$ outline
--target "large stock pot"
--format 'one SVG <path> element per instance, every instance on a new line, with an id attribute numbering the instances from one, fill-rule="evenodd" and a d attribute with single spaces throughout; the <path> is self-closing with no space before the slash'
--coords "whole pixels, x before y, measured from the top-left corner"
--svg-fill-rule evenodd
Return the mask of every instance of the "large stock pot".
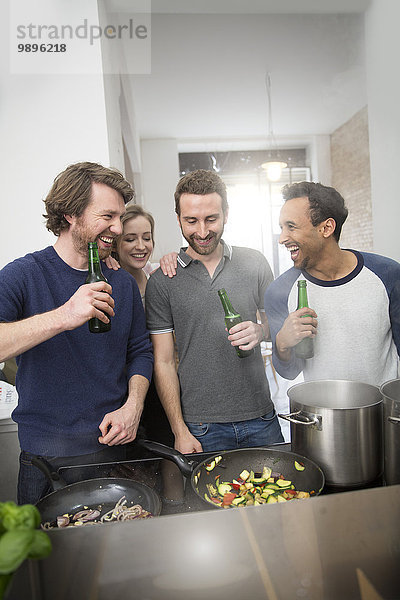
<path id="1" fill-rule="evenodd" d="M 288 391 L 290 402 L 290 414 L 278 416 L 291 422 L 291 439 L 292 451 L 305 456 L 319 464 L 325 475 L 327 485 L 345 487 L 358 487 L 374 480 L 381 475 L 383 468 L 382 412 L 382 396 L 378 387 L 357 381 L 337 380 L 326 380 L 301 383 L 293 386 Z"/>
<path id="2" fill-rule="evenodd" d="M 394 379 L 383 384 L 380 389 L 383 396 L 384 450 L 384 477 L 387 485 L 400 484 L 400 379 Z"/>

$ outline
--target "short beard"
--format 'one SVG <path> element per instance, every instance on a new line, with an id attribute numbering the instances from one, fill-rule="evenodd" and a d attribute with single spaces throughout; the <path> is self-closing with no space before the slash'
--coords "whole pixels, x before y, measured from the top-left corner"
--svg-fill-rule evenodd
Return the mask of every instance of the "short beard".
<path id="1" fill-rule="evenodd" d="M 310 261 L 309 257 L 306 257 L 301 263 L 299 267 L 298 268 L 303 271 L 306 271 L 308 266 L 309 266 Z"/>
<path id="2" fill-rule="evenodd" d="M 203 247 L 197 244 L 196 240 L 195 240 L 193 235 L 187 238 L 185 237 L 186 241 L 188 242 L 190 246 L 197 254 L 202 255 L 209 255 L 213 253 L 219 245 L 222 236 L 222 232 L 219 236 L 213 232 L 211 235 L 209 234 L 206 239 L 213 239 L 212 243 L 207 247 Z"/>
<path id="3" fill-rule="evenodd" d="M 72 233 L 72 239 L 74 248 L 77 253 L 86 258 L 87 258 L 88 254 L 88 243 L 93 241 L 97 242 L 97 237 L 95 240 L 90 234 L 89 230 L 83 225 L 79 224 L 76 228 Z M 112 248 L 108 249 L 98 248 L 98 251 L 100 260 L 104 260 L 111 254 Z"/>

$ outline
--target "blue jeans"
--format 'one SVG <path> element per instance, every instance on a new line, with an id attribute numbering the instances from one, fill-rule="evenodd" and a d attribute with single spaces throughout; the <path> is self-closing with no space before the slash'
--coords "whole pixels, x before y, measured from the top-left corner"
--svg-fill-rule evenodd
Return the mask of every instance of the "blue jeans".
<path id="1" fill-rule="evenodd" d="M 202 445 L 203 451 L 210 451 L 229 450 L 241 448 L 264 446 L 284 441 L 279 422 L 274 409 L 272 411 L 258 418 L 244 421 L 223 423 L 186 423 L 190 431 L 198 440 Z"/>
<path id="2" fill-rule="evenodd" d="M 45 475 L 35 466 L 31 462 L 34 454 L 25 451 L 21 451 L 19 461 L 20 466 L 18 480 L 18 504 L 24 504 L 28 503 L 35 504 L 43 497 L 53 491 L 51 485 Z M 107 447 L 97 452 L 87 455 L 68 457 L 44 457 L 57 471 L 60 467 L 126 460 L 126 445 L 116 445 L 118 446 Z M 74 483 L 79 480 L 83 480 L 93 478 L 93 476 L 99 477 L 106 477 L 110 468 L 105 466 L 103 472 L 93 475 L 93 468 L 86 469 L 73 469 L 71 477 L 68 477 L 68 471 L 63 471 L 61 475 L 64 481 L 68 484 Z"/>

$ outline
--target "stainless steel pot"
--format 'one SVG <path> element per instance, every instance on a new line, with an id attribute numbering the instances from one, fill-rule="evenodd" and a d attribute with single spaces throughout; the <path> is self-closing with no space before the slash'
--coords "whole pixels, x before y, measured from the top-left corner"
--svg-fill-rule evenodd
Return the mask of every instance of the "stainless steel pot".
<path id="1" fill-rule="evenodd" d="M 368 384 L 355 381 L 339 380 L 327 380 L 301 383 L 293 386 L 288 390 L 291 414 L 278 416 L 291 422 L 291 437 L 292 451 L 310 458 L 323 469 L 328 486 L 355 487 L 361 486 L 379 477 L 383 470 L 382 405 L 382 396 L 378 387 Z"/>
<path id="2" fill-rule="evenodd" d="M 384 452 L 384 477 L 387 485 L 400 484 L 400 379 L 394 379 L 383 384 L 380 389 L 383 396 Z"/>

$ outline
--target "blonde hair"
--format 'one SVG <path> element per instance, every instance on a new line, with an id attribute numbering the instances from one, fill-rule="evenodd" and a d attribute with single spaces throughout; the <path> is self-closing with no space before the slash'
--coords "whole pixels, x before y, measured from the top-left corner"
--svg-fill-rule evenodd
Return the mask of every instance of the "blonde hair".
<path id="1" fill-rule="evenodd" d="M 151 238 L 153 246 L 154 248 L 155 242 L 154 238 L 155 222 L 154 218 L 152 214 L 144 210 L 142 206 L 137 204 L 130 204 L 126 207 L 126 211 L 121 218 L 121 222 L 122 226 L 130 220 L 141 216 L 148 220 L 150 224 Z M 118 248 L 117 250 L 118 243 L 122 236 L 119 236 L 113 243 L 113 249 L 112 254 L 114 258 L 119 261 Z"/>
<path id="2" fill-rule="evenodd" d="M 151 235 L 153 246 L 154 244 L 154 236 L 155 222 L 153 217 L 150 212 L 145 211 L 141 205 L 137 204 L 131 204 L 126 207 L 126 213 L 121 217 L 121 221 L 122 225 L 128 221 L 136 218 L 140 216 L 144 217 L 149 221 L 151 230 Z"/>

